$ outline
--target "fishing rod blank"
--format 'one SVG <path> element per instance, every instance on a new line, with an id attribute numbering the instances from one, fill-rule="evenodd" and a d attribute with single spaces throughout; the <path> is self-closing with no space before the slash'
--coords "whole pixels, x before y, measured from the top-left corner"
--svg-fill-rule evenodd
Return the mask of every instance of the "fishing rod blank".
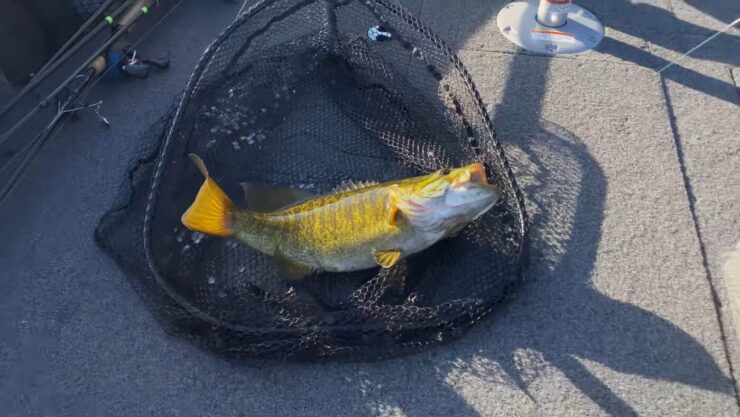
<path id="1" fill-rule="evenodd" d="M 108 0 L 98 8 L 83 24 L 66 42 L 63 46 L 59 48 L 53 56 L 45 63 L 43 67 L 38 70 L 34 76 L 34 78 L 44 73 L 50 65 L 54 62 L 81 36 L 88 30 L 107 9 L 114 0 Z"/>
<path id="2" fill-rule="evenodd" d="M 0 145 L 7 141 L 11 136 L 41 108 L 46 106 L 73 80 L 78 77 L 78 74 L 86 70 L 100 55 L 104 55 L 110 46 L 123 36 L 132 24 L 141 16 L 148 13 L 148 8 L 153 4 L 155 0 L 136 0 L 136 2 L 126 13 L 121 19 L 118 30 L 112 35 L 108 39 L 85 63 L 74 71 L 73 75 L 69 77 L 52 92 L 43 99 L 22 118 L 0 136 Z"/>
<path id="3" fill-rule="evenodd" d="M 33 140 L 31 146 L 26 152 L 23 158 L 18 164 L 18 166 L 13 172 L 0 192 L 0 204 L 4 201 L 7 196 L 12 192 L 20 178 L 30 164 L 50 137 L 61 118 L 75 109 L 68 109 L 80 96 L 86 85 L 92 80 L 94 76 L 101 74 L 106 68 L 106 60 L 101 56 L 90 65 L 82 75 L 84 79 L 74 88 L 70 92 L 64 103 L 59 106 L 57 113 L 49 123 Z"/>
<path id="4" fill-rule="evenodd" d="M 6 183 L 0 191 L 0 203 L 1 205 L 14 189 L 23 173 L 45 144 L 54 133 L 54 129 L 62 116 L 73 111 L 88 108 L 99 104 L 72 109 L 66 109 L 67 106 L 71 105 L 77 100 L 83 99 L 90 91 L 95 84 L 100 81 L 105 74 L 113 69 L 125 57 L 121 55 L 115 63 L 107 62 L 104 56 L 100 54 L 89 66 L 85 74 L 81 74 L 74 77 L 83 76 L 87 79 L 73 89 L 63 105 L 60 105 L 56 115 L 43 131 L 38 134 L 30 144 L 18 151 L 26 153 Z M 184 0 L 180 0 L 134 43 L 130 47 L 135 47 L 142 41 L 181 5 Z M 0 173 L 12 163 L 12 158 L 9 163 L 0 168 Z M 91 83 L 93 77 L 98 77 Z M 101 117 L 105 123 L 109 122 Z"/>
<path id="5" fill-rule="evenodd" d="M 65 62 L 84 45 L 105 28 L 105 27 L 113 24 L 113 19 L 121 13 L 131 4 L 137 1 L 136 0 L 127 0 L 122 4 L 112 13 L 108 16 L 94 28 L 89 31 L 84 37 L 60 56 L 53 62 L 50 60 L 29 82 L 17 95 L 0 110 L 0 118 L 4 115 L 19 101 L 24 97 L 61 65 Z M 141 0 L 137 0 L 142 3 Z"/>

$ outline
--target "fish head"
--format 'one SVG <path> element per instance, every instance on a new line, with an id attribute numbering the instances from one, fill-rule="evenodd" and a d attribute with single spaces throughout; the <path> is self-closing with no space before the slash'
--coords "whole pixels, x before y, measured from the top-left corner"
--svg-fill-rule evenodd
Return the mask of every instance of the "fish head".
<path id="1" fill-rule="evenodd" d="M 501 190 L 488 182 L 484 166 L 480 163 L 474 163 L 463 167 L 452 169 L 442 169 L 434 173 L 413 179 L 407 183 L 396 186 L 391 190 L 391 202 L 404 214 L 411 224 L 418 228 L 430 231 L 440 231 L 457 230 L 462 226 L 476 219 L 490 209 L 499 199 L 501 195 Z"/>

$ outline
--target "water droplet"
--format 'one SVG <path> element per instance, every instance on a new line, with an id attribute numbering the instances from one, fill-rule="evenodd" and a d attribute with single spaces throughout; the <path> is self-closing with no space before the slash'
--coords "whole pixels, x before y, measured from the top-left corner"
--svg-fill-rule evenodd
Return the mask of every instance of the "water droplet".
<path id="1" fill-rule="evenodd" d="M 218 131 L 218 127 L 215 126 L 210 129 L 210 133 L 214 134 L 215 133 Z"/>
<path id="2" fill-rule="evenodd" d="M 226 295 L 226 293 L 223 289 L 218 291 L 218 295 L 220 298 L 224 298 Z"/>
<path id="3" fill-rule="evenodd" d="M 276 92 L 275 93 L 274 95 L 275 99 L 280 99 L 281 96 L 280 93 Z"/>
<path id="4" fill-rule="evenodd" d="M 191 240 L 196 244 L 198 244 L 201 242 L 205 235 L 199 232 L 194 232 L 191 236 Z"/>
<path id="5" fill-rule="evenodd" d="M 237 141 L 233 141 L 232 144 L 233 149 L 236 150 L 240 150 L 240 145 Z"/>
<path id="6" fill-rule="evenodd" d="M 242 273 L 246 270 L 246 267 L 244 266 L 240 266 L 238 270 L 241 274 Z"/>
<path id="7" fill-rule="evenodd" d="M 212 285 L 216 283 L 216 278 L 213 276 L 208 276 L 207 280 L 208 284 Z"/>
<path id="8" fill-rule="evenodd" d="M 182 253 L 186 252 L 190 249 L 190 245 L 189 244 L 185 244 L 187 245 L 184 245 L 182 249 Z"/>
<path id="9" fill-rule="evenodd" d="M 215 143 L 216 142 L 215 139 L 213 139 L 209 140 L 206 144 L 206 148 L 208 148 L 212 147 Z"/>
<path id="10" fill-rule="evenodd" d="M 256 140 L 258 141 L 262 141 L 266 139 L 266 135 L 263 133 L 258 133 L 256 136 Z"/>
<path id="11" fill-rule="evenodd" d="M 266 108 L 262 108 L 259 110 L 263 113 L 267 113 L 267 109 Z"/>

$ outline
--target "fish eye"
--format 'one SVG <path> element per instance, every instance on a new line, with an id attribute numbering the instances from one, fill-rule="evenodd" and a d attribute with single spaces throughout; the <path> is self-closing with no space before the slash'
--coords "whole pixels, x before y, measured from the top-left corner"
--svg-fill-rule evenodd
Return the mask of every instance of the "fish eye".
<path id="1" fill-rule="evenodd" d="M 438 171 L 439 175 L 445 176 L 450 174 L 451 171 L 450 168 L 443 168 Z"/>

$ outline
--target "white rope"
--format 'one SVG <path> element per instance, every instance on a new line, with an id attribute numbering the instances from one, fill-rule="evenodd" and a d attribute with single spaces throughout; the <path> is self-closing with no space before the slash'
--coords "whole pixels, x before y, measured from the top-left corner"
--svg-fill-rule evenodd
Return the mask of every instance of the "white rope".
<path id="1" fill-rule="evenodd" d="M 740 17 L 734 21 L 721 30 L 715 33 L 682 55 L 676 60 L 679 61 L 693 52 L 700 48 L 718 36 L 728 31 L 736 25 L 740 24 Z M 661 73 L 670 67 L 674 65 L 674 62 L 671 62 L 658 71 L 659 75 Z"/>
<path id="2" fill-rule="evenodd" d="M 250 0 L 244 0 L 243 4 L 236 16 L 237 16 L 237 19 L 245 10 L 247 5 Z"/>

